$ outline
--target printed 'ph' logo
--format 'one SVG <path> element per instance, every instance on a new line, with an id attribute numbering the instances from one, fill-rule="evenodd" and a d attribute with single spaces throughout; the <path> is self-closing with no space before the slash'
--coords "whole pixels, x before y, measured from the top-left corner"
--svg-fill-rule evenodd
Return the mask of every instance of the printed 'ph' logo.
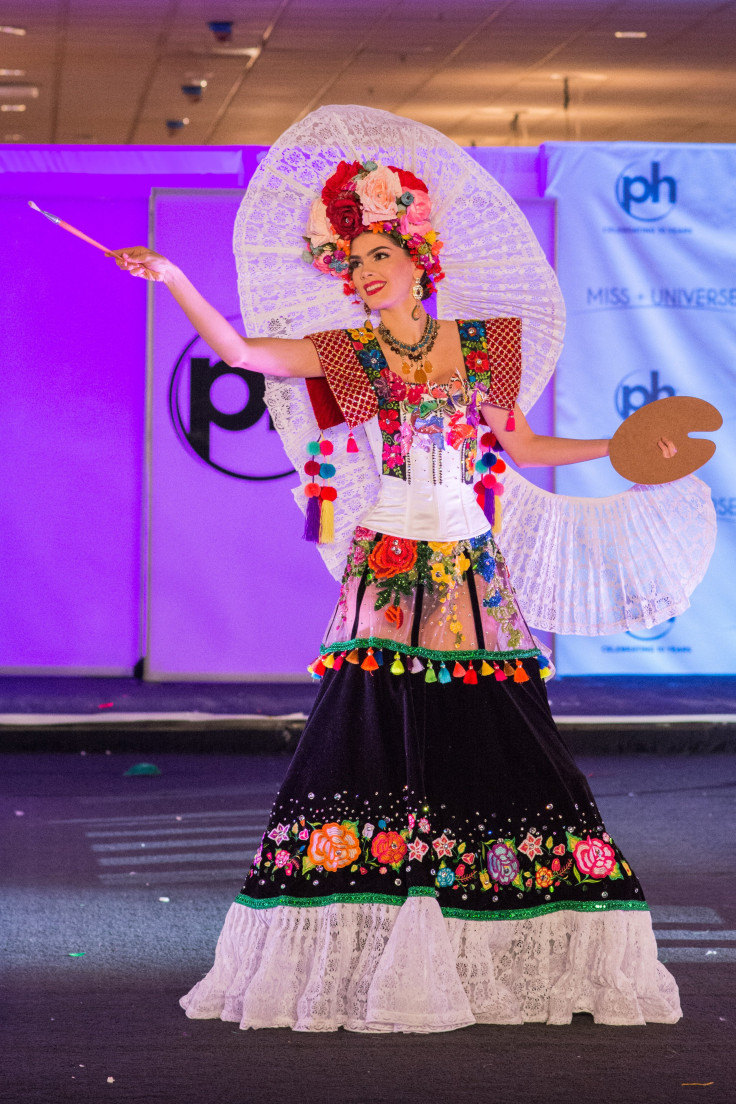
<path id="1" fill-rule="evenodd" d="M 169 384 L 169 409 L 172 423 L 179 439 L 190 454 L 226 475 L 244 480 L 261 481 L 283 478 L 294 471 L 285 455 L 279 438 L 272 424 L 264 402 L 265 384 L 262 374 L 229 366 L 218 358 L 197 334 L 186 346 L 176 362 Z"/>
<path id="2" fill-rule="evenodd" d="M 632 163 L 624 168 L 616 183 L 616 197 L 620 206 L 628 216 L 639 221 L 649 222 L 658 221 L 669 215 L 677 202 L 677 181 L 672 175 L 661 175 L 660 161 L 652 161 L 648 167 L 648 175 L 644 175 L 638 163 Z"/>
<path id="3" fill-rule="evenodd" d="M 659 370 L 651 370 L 649 377 L 648 384 L 628 382 L 639 376 L 639 372 L 632 372 L 621 380 L 615 392 L 615 404 L 618 415 L 624 420 L 640 408 L 659 399 L 676 395 L 675 388 L 667 384 L 660 384 Z"/>

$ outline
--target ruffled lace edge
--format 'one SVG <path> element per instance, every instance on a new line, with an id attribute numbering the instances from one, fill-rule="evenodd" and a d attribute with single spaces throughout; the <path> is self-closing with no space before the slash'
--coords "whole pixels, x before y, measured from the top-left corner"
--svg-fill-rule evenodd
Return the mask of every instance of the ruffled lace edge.
<path id="1" fill-rule="evenodd" d="M 233 903 L 220 934 L 213 968 L 180 1002 L 190 1018 L 220 1018 L 245 1028 L 284 1027 L 307 1031 L 347 1030 L 374 1032 L 431 1032 L 452 1030 L 476 1023 L 517 1024 L 525 1022 L 570 1023 L 573 1013 L 589 1012 L 598 1024 L 639 1026 L 647 1022 L 674 1023 L 682 1016 L 675 979 L 658 960 L 649 912 L 612 909 L 603 913 L 562 911 L 529 919 L 488 923 L 443 917 L 436 899 L 414 896 L 401 905 L 338 903 L 312 910 L 286 906 L 261 911 Z"/>

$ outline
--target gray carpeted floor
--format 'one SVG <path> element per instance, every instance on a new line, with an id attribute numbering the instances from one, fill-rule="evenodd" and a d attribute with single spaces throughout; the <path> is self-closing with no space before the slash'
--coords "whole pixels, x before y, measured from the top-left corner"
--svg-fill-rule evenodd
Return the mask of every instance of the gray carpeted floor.
<path id="1" fill-rule="evenodd" d="M 400 1102 L 523 1104 L 666 1104 L 693 1101 L 723 1104 L 736 1099 L 736 901 L 733 893 L 736 756 L 599 758 L 582 761 L 611 830 L 638 871 L 652 907 L 662 955 L 680 983 L 685 1017 L 678 1025 L 608 1029 L 578 1015 L 571 1026 L 475 1027 L 444 1035 L 369 1037 L 345 1033 L 241 1032 L 232 1024 L 186 1020 L 176 1000 L 209 966 L 222 918 L 242 879 L 287 758 L 259 756 L 156 756 L 159 777 L 123 777 L 133 759 L 119 755 L 0 755 L 0 854 L 5 886 L 0 903 L 4 953 L 3 1039 L 0 1101 L 15 1104 L 126 1102 L 130 1104 L 394 1104 Z"/>

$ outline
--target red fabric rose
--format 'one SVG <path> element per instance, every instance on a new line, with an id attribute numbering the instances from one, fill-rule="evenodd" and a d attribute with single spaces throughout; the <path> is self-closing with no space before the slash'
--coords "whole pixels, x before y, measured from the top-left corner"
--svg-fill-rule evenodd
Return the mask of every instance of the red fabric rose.
<path id="1" fill-rule="evenodd" d="M 374 547 L 369 556 L 369 565 L 377 579 L 386 579 L 410 570 L 416 562 L 417 558 L 416 541 L 390 536 L 384 536 Z"/>
<path id="2" fill-rule="evenodd" d="M 384 432 L 393 433 L 398 429 L 399 419 L 398 412 L 391 408 L 384 408 L 379 411 L 379 426 Z"/>
<path id="3" fill-rule="evenodd" d="M 397 173 L 401 184 L 404 190 L 419 190 L 424 192 L 428 192 L 427 186 L 423 181 L 408 170 L 400 169 L 389 165 L 389 169 Z"/>
<path id="4" fill-rule="evenodd" d="M 362 169 L 362 164 L 355 160 L 351 165 L 342 160 L 337 167 L 336 171 L 324 184 L 321 195 L 322 199 L 326 206 Z"/>
<path id="5" fill-rule="evenodd" d="M 331 199 L 327 204 L 326 213 L 328 219 L 338 236 L 343 239 L 349 241 L 365 231 L 362 221 L 362 211 L 357 196 L 352 192 L 346 191 L 340 193 Z"/>
<path id="6" fill-rule="evenodd" d="M 391 865 L 400 863 L 406 854 L 408 847 L 406 842 L 400 834 L 394 831 L 385 831 L 377 834 L 374 838 L 371 845 L 371 851 L 373 855 L 379 862 Z"/>

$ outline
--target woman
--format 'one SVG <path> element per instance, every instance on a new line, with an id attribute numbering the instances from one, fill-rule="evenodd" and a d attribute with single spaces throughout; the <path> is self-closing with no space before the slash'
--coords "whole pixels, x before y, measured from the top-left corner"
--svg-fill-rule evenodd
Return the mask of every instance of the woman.
<path id="1" fill-rule="evenodd" d="M 553 724 L 542 678 L 549 666 L 524 619 L 491 527 L 499 528 L 503 465 L 497 444 L 520 466 L 567 464 L 606 456 L 607 440 L 561 440 L 532 432 L 516 400 L 521 382 L 521 329 L 517 317 L 434 322 L 421 305 L 443 275 L 428 185 L 411 171 L 369 159 L 339 162 L 310 206 L 305 259 L 321 279 L 336 276 L 379 321 L 299 338 L 243 338 L 202 298 L 175 264 L 141 247 L 124 252 L 118 263 L 135 275 L 164 282 L 202 337 L 227 363 L 274 377 L 307 379 L 316 422 L 323 431 L 345 420 L 350 453 L 356 449 L 354 431 L 362 425 L 377 475 L 377 492 L 355 529 L 344 569 L 340 597 L 313 670 L 323 683 L 244 886 L 227 916 L 211 972 L 181 1001 L 189 1016 L 232 1019 L 243 1027 L 288 1026 L 303 1030 L 438 1031 L 475 1023 L 568 1022 L 580 1010 L 609 1025 L 675 1021 L 681 1016 L 675 982 L 658 960 L 649 915 L 639 883 L 606 830 L 589 789 Z M 336 455 L 329 433 L 309 440 L 306 455 L 307 537 L 329 543 L 334 531 L 335 476 L 348 459 Z M 675 453 L 670 441 L 659 441 L 664 455 Z"/>

